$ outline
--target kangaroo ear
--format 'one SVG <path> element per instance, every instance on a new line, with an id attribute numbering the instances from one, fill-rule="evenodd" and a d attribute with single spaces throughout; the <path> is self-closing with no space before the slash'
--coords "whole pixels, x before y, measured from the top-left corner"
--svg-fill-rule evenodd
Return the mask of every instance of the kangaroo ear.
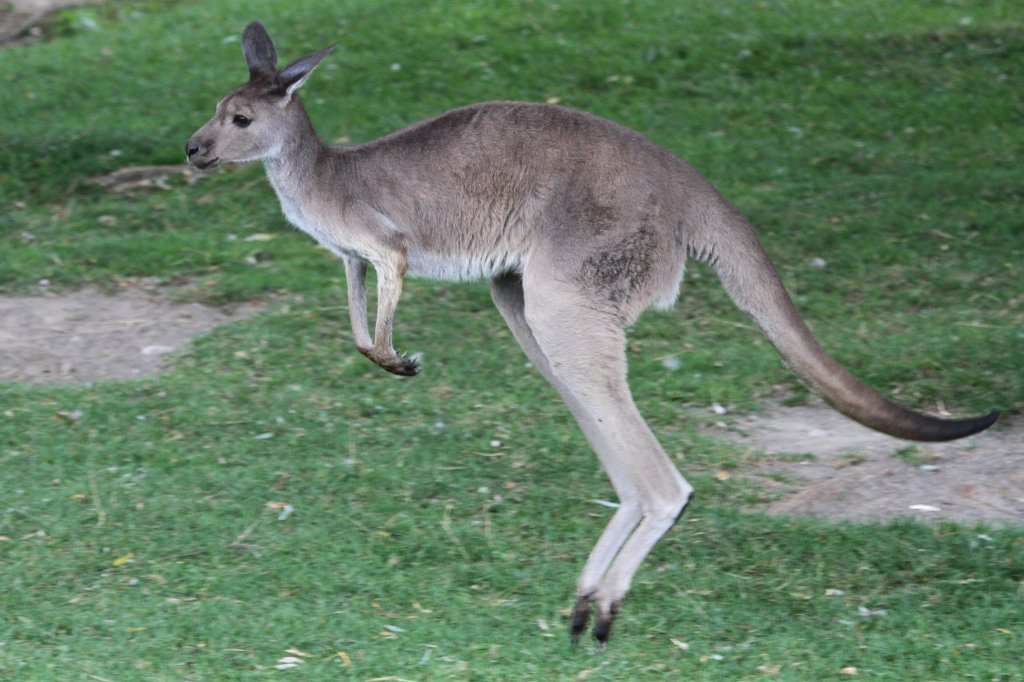
<path id="1" fill-rule="evenodd" d="M 251 78 L 264 77 L 272 77 L 276 71 L 277 55 L 276 48 L 267 32 L 261 23 L 257 21 L 253 21 L 244 28 L 242 39 L 242 49 L 249 68 Z"/>
<path id="2" fill-rule="evenodd" d="M 294 92 L 303 85 L 319 62 L 334 49 L 333 45 L 318 52 L 304 56 L 289 64 L 278 71 L 275 78 L 275 85 L 283 93 L 285 103 L 289 101 Z"/>

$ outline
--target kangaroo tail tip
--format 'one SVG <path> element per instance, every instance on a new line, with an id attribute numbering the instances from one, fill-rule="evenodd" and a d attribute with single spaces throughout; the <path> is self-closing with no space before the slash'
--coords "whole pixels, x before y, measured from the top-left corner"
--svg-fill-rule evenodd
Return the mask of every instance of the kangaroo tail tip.
<path id="1" fill-rule="evenodd" d="M 1000 415 L 1000 411 L 994 410 L 986 415 L 978 417 L 947 422 L 942 426 L 949 426 L 933 432 L 928 440 L 944 441 L 960 439 L 978 433 L 987 429 L 997 421 Z"/>
<path id="2" fill-rule="evenodd" d="M 982 417 L 977 418 L 976 420 L 978 427 L 976 433 L 985 430 L 994 424 L 1000 416 L 1000 411 L 994 410 Z"/>

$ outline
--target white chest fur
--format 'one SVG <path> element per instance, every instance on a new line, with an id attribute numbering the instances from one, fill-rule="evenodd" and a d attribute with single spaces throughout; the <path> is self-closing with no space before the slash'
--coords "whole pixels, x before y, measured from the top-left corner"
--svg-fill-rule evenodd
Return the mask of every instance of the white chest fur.
<path id="1" fill-rule="evenodd" d="M 342 232 L 324 220 L 308 198 L 297 194 L 282 178 L 280 174 L 274 172 L 268 167 L 268 177 L 277 195 L 283 214 L 290 223 L 299 229 L 313 237 L 320 245 L 338 255 L 350 253 L 352 249 L 341 242 Z"/>

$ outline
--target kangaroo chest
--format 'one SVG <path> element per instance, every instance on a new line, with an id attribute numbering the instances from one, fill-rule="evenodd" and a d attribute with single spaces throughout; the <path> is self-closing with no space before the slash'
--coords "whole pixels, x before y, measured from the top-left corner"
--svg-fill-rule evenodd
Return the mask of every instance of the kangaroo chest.
<path id="1" fill-rule="evenodd" d="M 355 251 L 352 244 L 346 243 L 344 230 L 339 229 L 323 219 L 324 211 L 320 210 L 313 201 L 302 193 L 295 192 L 281 176 L 268 168 L 268 177 L 277 196 L 284 216 L 291 224 L 312 237 L 322 246 L 337 255 L 352 255 Z"/>

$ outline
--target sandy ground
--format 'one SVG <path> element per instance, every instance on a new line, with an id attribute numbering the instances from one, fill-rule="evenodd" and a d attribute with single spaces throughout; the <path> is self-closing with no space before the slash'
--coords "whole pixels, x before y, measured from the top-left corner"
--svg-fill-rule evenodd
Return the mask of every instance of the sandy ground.
<path id="1" fill-rule="evenodd" d="M 244 318 L 263 309 L 261 304 L 246 304 L 228 311 L 196 304 L 173 304 L 166 292 L 141 286 L 129 286 L 114 296 L 105 296 L 94 290 L 84 290 L 64 295 L 23 297 L 0 297 L 0 381 L 36 383 L 140 378 L 158 372 L 164 356 L 184 348 L 192 338 L 225 323 Z"/>
<path id="2" fill-rule="evenodd" d="M 63 8 L 78 5 L 90 4 L 89 0 L 9 0 L 0 3 L 0 47 L 32 40 L 38 37 L 35 28 L 50 14 Z"/>
<path id="3" fill-rule="evenodd" d="M 988 431 L 955 442 L 928 444 L 913 443 L 878 434 L 846 418 L 822 404 L 800 407 L 776 407 L 763 415 L 739 417 L 735 429 L 723 432 L 728 439 L 770 456 L 765 462 L 736 474 L 775 490 L 781 499 L 765 507 L 769 514 L 811 514 L 837 520 L 885 520 L 906 516 L 922 520 L 950 520 L 965 523 L 983 522 L 994 525 L 1024 524 L 1024 419 L 1003 419 Z"/>

